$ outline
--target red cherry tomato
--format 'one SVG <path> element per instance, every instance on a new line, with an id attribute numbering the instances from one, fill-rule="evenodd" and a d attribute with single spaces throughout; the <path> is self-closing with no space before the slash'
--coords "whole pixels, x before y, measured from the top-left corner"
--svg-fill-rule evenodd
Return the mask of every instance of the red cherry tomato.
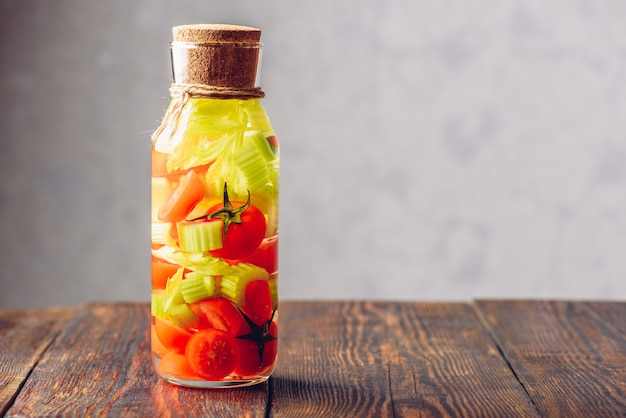
<path id="1" fill-rule="evenodd" d="M 237 335 L 240 329 L 243 319 L 239 312 L 228 299 L 220 297 L 206 299 L 190 304 L 189 307 L 196 315 L 200 319 L 200 323 L 199 327 L 204 328 L 216 328 L 227 332 L 232 335 Z"/>
<path id="2" fill-rule="evenodd" d="M 210 380 L 214 380 L 221 379 L 232 372 L 239 359 L 239 350 L 234 336 L 225 331 L 213 328 L 209 328 L 195 333 L 190 339 L 185 350 L 185 356 L 193 371 L 202 378 Z"/>
<path id="3" fill-rule="evenodd" d="M 254 206 L 251 205 L 240 214 L 241 223 L 231 222 L 228 227 L 225 238 L 223 238 L 223 247 L 216 250 L 210 251 L 212 256 L 233 260 L 243 258 L 253 253 L 259 246 L 263 240 L 266 229 L 266 222 L 265 217 L 261 211 Z M 213 213 L 224 207 L 221 203 L 209 209 L 209 213 Z M 243 202 L 232 202 L 233 207 L 237 208 L 242 207 L 247 203 Z"/>
<path id="4" fill-rule="evenodd" d="M 195 171 L 191 170 L 181 177 L 177 187 L 171 193 L 159 209 L 158 215 L 158 219 L 164 222 L 178 222 L 183 220 L 191 211 L 204 197 L 204 185 L 200 177 Z"/>
<path id="5" fill-rule="evenodd" d="M 246 286 L 244 298 L 245 304 L 243 310 L 255 324 L 260 325 L 271 319 L 273 310 L 270 287 L 267 280 L 253 280 Z"/>
<path id="6" fill-rule="evenodd" d="M 278 269 L 278 236 L 264 239 L 258 249 L 257 249 L 249 256 L 239 261 L 249 263 L 265 269 L 270 274 L 275 273 Z"/>
<path id="7" fill-rule="evenodd" d="M 275 363 L 277 356 L 277 340 L 268 341 L 264 343 L 261 360 L 259 357 L 259 346 L 257 342 L 250 340 L 236 339 L 239 351 L 239 360 L 234 369 L 235 373 L 242 376 L 255 375 L 265 372 Z M 269 328 L 269 334 L 275 337 L 277 336 L 277 326 L 275 322 L 272 322 Z"/>

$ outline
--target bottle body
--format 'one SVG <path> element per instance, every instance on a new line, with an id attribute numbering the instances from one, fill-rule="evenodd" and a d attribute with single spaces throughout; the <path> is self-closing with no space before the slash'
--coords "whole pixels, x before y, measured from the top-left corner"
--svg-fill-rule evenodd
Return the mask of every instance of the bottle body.
<path id="1" fill-rule="evenodd" d="M 250 385 L 264 381 L 271 375 L 277 360 L 278 314 L 278 213 L 279 143 L 259 98 L 202 98 L 188 98 L 176 120 L 164 125 L 161 133 L 152 139 L 152 247 L 151 342 L 154 365 L 160 376 L 175 384 L 198 387 L 230 387 Z"/>

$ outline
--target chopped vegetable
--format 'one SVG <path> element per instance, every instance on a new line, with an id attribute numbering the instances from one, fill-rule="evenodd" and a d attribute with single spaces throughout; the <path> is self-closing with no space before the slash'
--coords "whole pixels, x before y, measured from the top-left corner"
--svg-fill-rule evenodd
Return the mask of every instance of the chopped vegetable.
<path id="1" fill-rule="evenodd" d="M 159 356 L 163 356 L 164 355 L 172 350 L 164 346 L 159 340 L 156 334 L 156 330 L 153 324 L 151 327 L 151 348 L 152 352 L 153 352 Z"/>
<path id="2" fill-rule="evenodd" d="M 255 280 L 268 280 L 269 276 L 267 272 L 262 268 L 250 264 L 242 263 L 231 266 L 230 271 L 223 276 L 220 283 L 221 294 L 239 306 L 245 306 L 245 291 L 249 283 Z"/>
<path id="3" fill-rule="evenodd" d="M 235 373 L 243 376 L 254 375 L 265 372 L 275 363 L 277 355 L 277 323 L 272 321 L 268 324 L 267 331 L 256 338 L 246 339 L 237 336 L 237 345 L 240 353 L 239 360 L 234 370 Z"/>
<path id="4" fill-rule="evenodd" d="M 159 288 L 157 291 L 153 290 L 151 294 L 151 316 L 158 318 L 165 318 L 163 307 L 163 293 Z"/>
<path id="5" fill-rule="evenodd" d="M 262 241 L 266 230 L 266 221 L 262 212 L 258 209 L 250 204 L 250 194 L 246 202 L 232 202 L 229 200 L 227 183 L 224 183 L 224 200 L 223 205 L 219 204 L 210 209 L 208 214 L 192 220 L 193 221 L 203 220 L 209 221 L 215 219 L 221 219 L 223 224 L 222 233 L 222 247 L 210 252 L 216 257 L 234 260 L 248 256 L 258 248 Z"/>
<path id="6" fill-rule="evenodd" d="M 207 253 L 194 253 L 182 252 L 173 246 L 165 246 L 152 250 L 153 257 L 154 256 L 171 263 L 179 265 L 191 271 L 201 271 L 209 274 L 220 275 L 228 271 L 230 268 L 228 263 Z"/>
<path id="7" fill-rule="evenodd" d="M 209 328 L 200 331 L 194 334 L 189 341 L 185 350 L 185 356 L 193 371 L 202 378 L 210 380 L 214 380 L 221 379 L 231 373 L 239 360 L 239 349 L 234 337 L 225 331 L 213 328 Z"/>
<path id="8" fill-rule="evenodd" d="M 202 252 L 219 249 L 223 247 L 222 234 L 222 223 L 218 220 L 213 220 L 206 222 L 180 222 L 177 224 L 180 246 L 183 251 L 190 252 Z"/>
<path id="9" fill-rule="evenodd" d="M 156 222 L 151 223 L 151 238 L 153 244 L 168 245 L 173 245 L 176 243 L 176 239 L 172 234 L 174 228 L 172 228 L 172 224 L 168 222 L 164 223 Z"/>
<path id="10" fill-rule="evenodd" d="M 247 315 L 251 319 L 258 325 L 263 324 L 271 318 L 273 309 L 272 299 L 268 280 L 254 280 L 249 282 L 245 289 L 245 303 L 243 306 L 243 310 Z"/>
<path id="11" fill-rule="evenodd" d="M 168 279 L 174 275 L 178 271 L 179 266 L 169 263 L 162 261 L 152 261 L 152 287 L 155 289 L 165 289 L 166 285 Z"/>
<path id="12" fill-rule="evenodd" d="M 278 304 L 278 283 L 277 276 L 272 276 L 268 281 L 270 287 L 270 291 L 272 299 L 272 305 L 275 306 Z"/>
<path id="13" fill-rule="evenodd" d="M 158 219 L 164 222 L 178 222 L 183 220 L 204 197 L 204 184 L 199 176 L 195 171 L 191 170 L 181 177 L 179 183 L 159 209 L 158 215 Z"/>
<path id="14" fill-rule="evenodd" d="M 182 279 L 184 270 L 181 266 L 177 271 L 167 282 L 165 292 L 163 298 L 163 310 L 164 316 L 177 326 L 186 329 L 193 328 L 197 325 L 198 321 L 197 317 L 185 302 L 182 293 Z"/>
<path id="15" fill-rule="evenodd" d="M 270 274 L 275 273 L 278 269 L 278 237 L 274 236 L 263 240 L 260 246 L 249 256 L 242 259 L 242 262 L 253 264 L 263 268 Z"/>
<path id="16" fill-rule="evenodd" d="M 158 339 L 166 348 L 180 352 L 184 351 L 186 345 L 192 334 L 164 319 L 160 318 L 155 318 L 154 328 Z"/>
<path id="17" fill-rule="evenodd" d="M 171 351 L 164 355 L 159 362 L 159 371 L 164 374 L 174 376 L 180 378 L 197 379 L 197 376 L 189 364 L 185 355 L 175 351 Z"/>
<path id="18" fill-rule="evenodd" d="M 212 297 L 217 295 L 216 278 L 215 276 L 199 272 L 189 272 L 184 275 L 184 279 L 181 283 L 181 292 L 186 303 L 193 303 L 206 298 Z"/>
<path id="19" fill-rule="evenodd" d="M 276 135 L 271 125 L 270 121 L 260 100 L 256 99 L 254 100 L 247 100 L 244 104 L 243 109 L 246 113 L 248 117 L 248 122 L 249 126 L 260 131 L 264 136 Z"/>
<path id="20" fill-rule="evenodd" d="M 243 319 L 240 313 L 232 304 L 229 300 L 221 297 L 207 299 L 191 304 L 190 307 L 199 318 L 202 326 L 220 329 L 236 336 L 242 324 Z"/>

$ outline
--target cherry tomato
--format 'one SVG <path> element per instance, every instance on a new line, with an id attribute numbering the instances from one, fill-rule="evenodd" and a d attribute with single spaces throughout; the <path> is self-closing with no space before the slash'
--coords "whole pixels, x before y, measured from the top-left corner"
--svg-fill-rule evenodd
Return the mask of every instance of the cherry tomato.
<path id="1" fill-rule="evenodd" d="M 276 155 L 278 155 L 279 149 L 279 141 L 277 136 L 276 135 L 273 135 L 268 137 L 267 136 L 267 140 L 270 145 L 271 149 L 273 150 Z"/>
<path id="2" fill-rule="evenodd" d="M 191 337 L 191 334 L 185 330 L 162 318 L 155 318 L 154 326 L 156 335 L 162 345 L 169 349 L 183 352 L 187 343 Z"/>
<path id="3" fill-rule="evenodd" d="M 278 269 L 278 237 L 271 237 L 263 240 L 261 244 L 251 255 L 239 261 L 243 262 L 253 264 L 266 270 L 270 274 L 275 273 Z"/>
<path id="4" fill-rule="evenodd" d="M 260 374 L 266 371 L 275 363 L 277 356 L 277 341 L 276 339 L 263 343 L 262 358 L 259 358 L 259 345 L 256 341 L 241 339 L 236 340 L 239 351 L 239 360 L 234 369 L 235 373 L 243 376 Z M 271 322 L 269 329 L 269 334 L 275 337 L 277 336 L 277 326 L 275 322 Z"/>
<path id="5" fill-rule="evenodd" d="M 209 328 L 198 332 L 193 335 L 189 341 L 185 350 L 185 356 L 192 369 L 196 374 L 205 379 L 212 380 L 220 379 L 230 374 L 233 370 L 239 359 L 239 349 L 235 337 L 225 331 L 213 328 Z"/>
<path id="6" fill-rule="evenodd" d="M 267 280 L 253 280 L 246 286 L 244 298 L 245 304 L 243 310 L 255 324 L 260 325 L 267 321 L 271 318 L 273 310 L 270 287 Z"/>
<path id="7" fill-rule="evenodd" d="M 171 193 L 159 209 L 158 214 L 158 219 L 164 222 L 178 222 L 183 220 L 204 197 L 204 185 L 199 175 L 195 171 L 191 170 L 181 177 L 177 187 Z"/>
<path id="8" fill-rule="evenodd" d="M 223 244 L 222 248 L 210 252 L 212 256 L 233 260 L 243 258 L 253 253 L 259 246 L 263 240 L 266 229 L 266 221 L 262 212 L 254 206 L 251 205 L 240 214 L 241 219 L 241 223 L 231 222 L 228 227 L 225 238 L 223 238 Z M 219 203 L 208 211 L 212 213 L 224 207 Z M 247 203 L 244 202 L 231 202 L 235 208 L 242 207 Z"/>
<path id="9" fill-rule="evenodd" d="M 206 299 L 189 305 L 190 309 L 200 318 L 200 323 L 199 327 L 204 328 L 216 328 L 227 332 L 232 335 L 237 335 L 241 326 L 243 319 L 239 312 L 228 299 L 220 297 Z"/>

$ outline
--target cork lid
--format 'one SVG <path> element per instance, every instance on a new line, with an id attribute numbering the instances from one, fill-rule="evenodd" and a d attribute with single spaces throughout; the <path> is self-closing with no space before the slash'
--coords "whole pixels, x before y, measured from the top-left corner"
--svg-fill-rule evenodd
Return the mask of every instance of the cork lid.
<path id="1" fill-rule="evenodd" d="M 199 84 L 240 89 L 258 88 L 259 75 L 258 68 L 262 46 L 260 42 L 261 31 L 256 28 L 242 26 L 222 24 L 196 24 L 190 25 L 175 26 L 172 30 L 174 42 L 171 44 L 173 73 L 175 82 L 186 84 Z"/>
<path id="2" fill-rule="evenodd" d="M 261 31 L 256 28 L 244 26 L 224 24 L 196 24 L 192 25 L 186 25 L 176 26 L 172 28 L 173 36 L 175 42 L 212 43 L 257 43 L 260 41 Z"/>

